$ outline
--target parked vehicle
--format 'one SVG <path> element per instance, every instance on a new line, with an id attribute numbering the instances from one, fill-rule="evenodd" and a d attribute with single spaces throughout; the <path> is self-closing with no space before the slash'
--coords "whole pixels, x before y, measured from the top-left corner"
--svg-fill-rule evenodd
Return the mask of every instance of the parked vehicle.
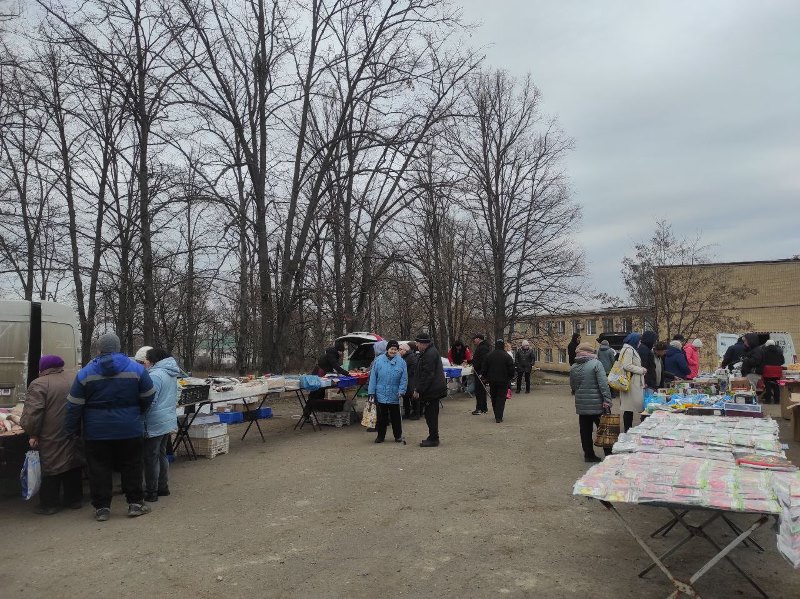
<path id="1" fill-rule="evenodd" d="M 375 333 L 363 332 L 352 332 L 340 337 L 335 341 L 344 341 L 348 343 L 348 348 L 343 359 L 343 368 L 350 370 L 354 370 L 360 368 L 369 368 L 374 358 L 373 346 L 377 341 L 381 341 L 383 338 Z"/>
<path id="2" fill-rule="evenodd" d="M 630 333 L 628 332 L 603 332 L 597 338 L 598 346 L 602 341 L 607 340 L 611 348 L 618 352 L 623 348 L 624 340 Z"/>
<path id="3" fill-rule="evenodd" d="M 0 407 L 11 407 L 24 400 L 28 384 L 38 376 L 38 365 L 41 355 L 54 354 L 61 356 L 65 362 L 65 368 L 74 368 L 80 365 L 81 347 L 81 336 L 75 313 L 71 307 L 57 303 L 40 301 L 12 301 L 0 300 Z"/>

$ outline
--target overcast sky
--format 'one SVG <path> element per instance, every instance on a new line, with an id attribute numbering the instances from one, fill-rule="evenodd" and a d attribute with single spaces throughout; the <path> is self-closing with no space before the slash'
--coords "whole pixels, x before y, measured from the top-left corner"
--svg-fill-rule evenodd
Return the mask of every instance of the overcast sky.
<path id="1" fill-rule="evenodd" d="M 521 77 L 529 72 L 544 95 L 544 111 L 557 116 L 564 131 L 576 141 L 566 165 L 575 198 L 583 207 L 583 226 L 578 238 L 586 249 L 592 285 L 599 291 L 623 294 L 619 263 L 637 241 L 649 238 L 657 218 L 667 218 L 679 235 L 697 235 L 714 245 L 715 257 L 721 261 L 763 260 L 792 257 L 800 250 L 800 0 L 671 0 L 657 1 L 625 0 L 454 0 L 463 6 L 466 20 L 483 23 L 472 35 L 476 44 L 485 45 L 488 62 Z"/>

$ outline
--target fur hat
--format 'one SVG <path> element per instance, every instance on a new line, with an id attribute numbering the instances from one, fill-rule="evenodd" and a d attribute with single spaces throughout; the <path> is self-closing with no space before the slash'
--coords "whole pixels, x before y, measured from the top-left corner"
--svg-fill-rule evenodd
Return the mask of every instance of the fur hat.
<path id="1" fill-rule="evenodd" d="M 55 368 L 63 368 L 65 364 L 64 360 L 60 357 L 56 355 L 42 355 L 39 361 L 39 372 Z"/>
<path id="2" fill-rule="evenodd" d="M 153 348 L 150 346 L 143 346 L 135 353 L 134 359 L 136 362 L 143 363 L 147 356 L 147 352 Z"/>
<path id="3" fill-rule="evenodd" d="M 101 354 L 118 353 L 121 349 L 121 345 L 120 340 L 116 334 L 112 332 L 109 332 L 102 335 L 97 339 L 96 344 L 97 351 Z"/>

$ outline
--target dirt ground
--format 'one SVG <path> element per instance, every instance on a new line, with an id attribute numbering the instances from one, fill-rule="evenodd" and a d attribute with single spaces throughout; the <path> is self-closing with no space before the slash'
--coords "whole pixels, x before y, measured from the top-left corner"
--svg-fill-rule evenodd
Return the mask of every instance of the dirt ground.
<path id="1" fill-rule="evenodd" d="M 572 484 L 586 469 L 580 447 L 573 401 L 565 385 L 538 385 L 531 395 L 515 396 L 508 404 L 505 422 L 499 425 L 489 416 L 471 416 L 474 401 L 463 395 L 446 400 L 441 415 L 441 447 L 429 449 L 417 447 L 426 432 L 424 421 L 406 422 L 407 444 L 373 444 L 373 436 L 359 426 L 292 432 L 297 405 L 283 401 L 273 405 L 277 416 L 265 424 L 265 444 L 253 433 L 240 442 L 242 424 L 231 427 L 231 454 L 192 462 L 180 459 L 171 470 L 171 495 L 155 503 L 152 514 L 136 519 L 124 518 L 124 498 L 115 496 L 111 521 L 96 524 L 90 507 L 46 517 L 30 514 L 31 506 L 15 498 L 0 500 L 0 597 L 315 597 L 350 598 L 388 596 L 421 597 L 663 597 L 673 588 L 658 570 L 641 579 L 635 574 L 650 562 L 635 542 L 598 502 L 571 496 Z M 767 552 L 738 548 L 733 556 L 772 597 L 800 597 L 800 577 L 776 551 L 775 533 L 766 527 L 755 534 Z M 721 563 L 697 583 L 704 597 L 757 597 L 728 563 Z M 713 552 L 705 541 L 695 540 L 668 562 L 687 577 Z M 644 534 L 668 519 L 665 510 L 625 505 L 622 510 Z M 710 529 L 727 543 L 733 536 L 717 526 Z M 800 447 L 792 443 L 789 455 L 798 462 Z M 677 532 L 654 545 L 664 549 Z"/>

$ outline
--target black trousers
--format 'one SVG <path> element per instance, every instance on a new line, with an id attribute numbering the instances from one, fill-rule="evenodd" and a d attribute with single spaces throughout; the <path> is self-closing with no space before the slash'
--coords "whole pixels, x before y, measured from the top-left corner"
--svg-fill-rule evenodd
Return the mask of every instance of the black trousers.
<path id="1" fill-rule="evenodd" d="M 526 393 L 530 392 L 531 383 L 530 381 L 531 375 L 530 371 L 521 372 L 523 371 L 518 371 L 516 381 L 516 392 L 520 394 L 523 378 L 524 378 L 526 389 Z"/>
<path id="2" fill-rule="evenodd" d="M 593 441 L 593 429 L 600 426 L 600 415 L 579 415 L 579 424 L 580 436 L 584 457 L 590 457 L 595 456 Z M 613 448 L 603 448 L 605 455 L 610 455 Z"/>
<path id="3" fill-rule="evenodd" d="M 486 390 L 484 384 L 478 379 L 478 375 L 476 373 L 475 388 L 476 406 L 476 410 L 480 410 L 485 412 L 488 411 Z"/>
<path id="4" fill-rule="evenodd" d="M 623 414 L 623 432 L 627 432 L 632 426 L 633 422 L 633 412 L 629 411 L 625 411 Z"/>
<path id="5" fill-rule="evenodd" d="M 438 397 L 434 399 L 425 398 L 421 400 L 421 405 L 424 412 L 426 422 L 429 431 L 428 440 L 439 440 L 439 428 L 438 424 L 439 410 L 439 402 L 441 398 Z"/>
<path id="6" fill-rule="evenodd" d="M 776 403 L 780 403 L 780 387 L 776 379 L 764 379 L 764 392 L 761 397 L 762 403 L 767 403 L 771 402 Z"/>
<path id="7" fill-rule="evenodd" d="M 393 435 L 396 440 L 402 437 L 402 426 L 400 408 L 400 404 L 385 404 L 375 401 L 377 416 L 376 426 L 377 436 L 380 439 L 384 439 L 389 422 L 391 421 Z"/>
<path id="8" fill-rule="evenodd" d="M 97 509 L 110 507 L 112 496 L 112 473 L 115 468 L 120 470 L 122 489 L 128 503 L 142 503 L 144 498 L 143 487 L 143 441 L 141 437 L 129 439 L 90 441 L 85 442 L 86 457 L 89 471 L 89 481 L 92 505 Z"/>
<path id="9" fill-rule="evenodd" d="M 71 505 L 82 501 L 83 496 L 82 481 L 82 468 L 78 467 L 62 473 L 51 475 L 43 475 L 39 495 L 40 505 L 44 508 L 50 508 L 62 506 L 67 507 Z M 63 500 L 62 497 L 62 488 L 63 490 Z"/>
<path id="10" fill-rule="evenodd" d="M 489 382 L 492 407 L 496 420 L 502 420 L 503 418 L 504 410 L 506 402 L 506 398 L 509 387 L 509 383 L 505 382 L 501 383 Z"/>

